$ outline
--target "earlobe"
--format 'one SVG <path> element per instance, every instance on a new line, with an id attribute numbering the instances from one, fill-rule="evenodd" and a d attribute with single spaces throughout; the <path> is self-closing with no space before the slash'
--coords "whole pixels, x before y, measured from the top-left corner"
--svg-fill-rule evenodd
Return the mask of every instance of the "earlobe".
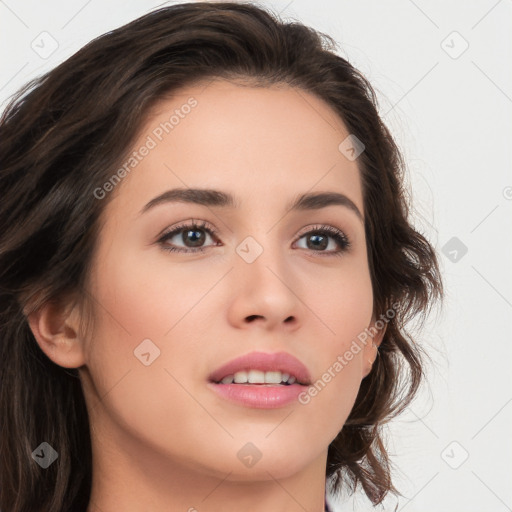
<path id="1" fill-rule="evenodd" d="M 378 358 L 379 354 L 378 350 L 387 329 L 387 323 L 382 328 L 378 329 L 375 322 L 372 323 L 372 328 L 378 330 L 373 336 L 373 338 L 368 339 L 363 352 L 363 372 L 362 377 L 365 377 L 371 372 L 377 358 Z"/>
<path id="2" fill-rule="evenodd" d="M 40 348 L 51 361 L 60 366 L 67 368 L 77 368 L 84 365 L 83 344 L 78 335 L 79 317 L 78 308 L 74 306 L 71 311 L 67 312 L 61 307 L 53 303 L 47 303 L 37 311 L 32 313 L 27 316 L 27 320 L 30 328 Z"/>

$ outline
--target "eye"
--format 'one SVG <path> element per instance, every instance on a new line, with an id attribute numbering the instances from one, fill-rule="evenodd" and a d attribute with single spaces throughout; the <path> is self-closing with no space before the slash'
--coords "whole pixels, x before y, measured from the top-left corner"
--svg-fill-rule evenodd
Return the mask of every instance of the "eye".
<path id="1" fill-rule="evenodd" d="M 204 252 L 205 248 L 200 246 L 202 245 L 207 237 L 201 232 L 206 232 L 211 237 L 216 237 L 216 232 L 212 227 L 207 227 L 209 223 L 203 222 L 199 224 L 192 220 L 192 222 L 179 225 L 163 235 L 158 241 L 162 246 L 163 249 L 172 252 L 182 252 L 187 253 Z M 184 248 L 175 246 L 176 240 L 170 246 L 167 242 L 175 238 L 183 243 L 190 244 Z"/>
<path id="2" fill-rule="evenodd" d="M 198 223 L 193 220 L 191 222 L 180 224 L 164 234 L 159 238 L 158 242 L 164 250 L 171 252 L 191 253 L 204 252 L 207 247 L 221 245 L 217 242 L 206 246 L 203 245 L 208 237 L 218 240 L 217 233 L 214 228 L 204 221 Z M 328 225 L 315 226 L 299 237 L 299 241 L 306 238 L 306 248 L 323 256 L 340 255 L 350 247 L 350 242 L 347 236 L 340 230 Z M 326 250 L 330 245 L 334 245 L 334 249 Z M 186 244 L 178 247 L 178 243 Z M 332 244 L 329 239 L 335 240 Z"/>
<path id="3" fill-rule="evenodd" d="M 331 226 L 325 225 L 315 226 L 304 234 L 300 236 L 299 241 L 306 237 L 306 245 L 305 249 L 311 249 L 315 252 L 319 252 L 321 256 L 339 256 L 350 247 L 350 242 L 347 236 L 340 230 Z M 323 250 L 329 247 L 331 244 L 331 250 Z M 334 240 L 334 242 L 330 243 L 329 238 Z M 332 248 L 333 244 L 335 246 L 333 251 Z M 336 245 L 338 246 L 338 250 L 335 249 Z"/>

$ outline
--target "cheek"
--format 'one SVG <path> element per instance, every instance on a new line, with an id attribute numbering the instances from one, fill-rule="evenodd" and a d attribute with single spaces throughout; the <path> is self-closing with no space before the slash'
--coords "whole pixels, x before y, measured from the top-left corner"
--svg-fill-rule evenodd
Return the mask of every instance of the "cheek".
<path id="1" fill-rule="evenodd" d="M 199 276 L 185 266 L 177 264 L 159 264 L 165 261 L 164 255 L 155 262 L 155 258 L 145 256 L 127 247 L 125 251 L 119 249 L 115 255 L 110 253 L 103 256 L 98 271 L 94 288 L 97 299 L 103 307 L 102 313 L 109 313 L 111 317 L 135 343 L 139 339 L 149 338 L 161 339 L 168 335 L 214 282 L 219 277 L 207 275 Z M 121 247 L 121 241 L 116 243 Z"/>
<path id="2" fill-rule="evenodd" d="M 323 432 L 327 427 L 329 439 L 334 439 L 345 422 L 353 406 L 361 384 L 364 361 L 363 346 L 359 340 L 370 324 L 373 311 L 373 295 L 371 279 L 366 265 L 355 265 L 351 270 L 340 274 L 339 279 L 324 280 L 323 290 L 308 294 L 309 303 L 321 320 L 322 335 L 317 337 L 317 341 L 314 346 L 310 347 L 309 360 L 318 362 L 314 383 L 300 398 L 300 403 L 308 410 L 307 417 L 311 431 Z"/>
<path id="3" fill-rule="evenodd" d="M 346 266 L 342 263 L 339 270 L 335 272 L 331 269 L 323 270 L 308 278 L 304 285 L 302 293 L 321 323 L 322 338 L 330 340 L 328 346 L 334 350 L 340 350 L 370 324 L 373 311 L 373 293 L 371 280 L 368 267 L 362 260 L 347 262 Z"/>
<path id="4" fill-rule="evenodd" d="M 164 281 L 153 266 L 147 268 L 119 259 L 117 264 L 101 270 L 102 279 L 95 282 L 94 291 L 99 311 L 94 338 L 89 345 L 87 365 L 91 375 L 92 384 L 88 386 L 88 397 L 97 414 L 91 418 L 104 438 L 114 429 L 120 430 L 161 452 L 186 460 L 187 455 L 194 452 L 198 440 L 203 434 L 201 425 L 210 424 L 211 419 L 188 394 L 190 371 L 198 357 L 197 341 L 193 342 L 193 321 L 185 315 L 198 300 L 192 289 L 198 285 L 192 284 L 185 294 L 178 292 L 183 283 L 176 282 L 176 287 L 168 287 L 174 278 L 168 274 Z M 101 397 L 102 406 L 97 408 L 98 397 Z M 178 270 L 174 273 L 178 279 L 182 271 Z M 182 367 L 188 371 L 180 373 Z"/>
<path id="5" fill-rule="evenodd" d="M 194 368 L 201 353 L 199 339 L 205 339 L 212 325 L 207 321 L 198 322 L 200 316 L 204 316 L 203 304 L 198 304 L 219 277 L 205 271 L 204 280 L 185 272 L 183 266 L 178 265 L 158 266 L 149 258 L 140 257 L 136 260 L 120 250 L 117 254 L 107 253 L 100 256 L 92 289 L 98 312 L 94 338 L 88 346 L 87 362 L 98 393 L 102 396 L 115 386 L 124 389 L 122 394 L 117 395 L 123 408 L 123 394 L 133 403 L 138 403 L 153 410 L 160 411 L 174 401 L 176 396 L 170 400 L 168 396 L 180 388 L 170 375 L 174 374 L 182 381 L 185 368 L 189 377 L 190 368 Z M 179 400 L 173 404 L 174 415 L 181 406 Z M 163 404 L 159 404 L 159 395 Z"/>

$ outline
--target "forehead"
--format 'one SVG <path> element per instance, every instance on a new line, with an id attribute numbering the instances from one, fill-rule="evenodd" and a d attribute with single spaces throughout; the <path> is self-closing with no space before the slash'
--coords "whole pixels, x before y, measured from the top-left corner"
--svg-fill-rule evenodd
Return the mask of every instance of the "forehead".
<path id="1" fill-rule="evenodd" d="M 339 145 L 349 134 L 343 122 L 332 108 L 321 99 L 305 91 L 282 84 L 269 87 L 239 85 L 220 80 L 184 88 L 156 104 L 148 116 L 130 153 L 132 161 L 128 174 L 116 191 L 116 202 L 127 207 L 141 207 L 155 195 L 171 188 L 207 188 L 228 191 L 244 203 L 265 201 L 269 207 L 281 205 L 298 194 L 316 190 L 332 190 L 348 195 L 363 213 L 359 173 L 356 161 L 350 161 L 339 149 Z"/>

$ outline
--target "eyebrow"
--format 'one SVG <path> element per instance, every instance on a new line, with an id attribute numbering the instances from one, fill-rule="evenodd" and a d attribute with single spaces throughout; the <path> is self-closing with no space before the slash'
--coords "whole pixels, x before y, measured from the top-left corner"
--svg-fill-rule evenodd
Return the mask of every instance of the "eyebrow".
<path id="1" fill-rule="evenodd" d="M 222 191 L 210 189 L 183 188 L 169 190 L 150 200 L 142 209 L 138 214 L 142 214 L 158 205 L 175 202 L 192 203 L 209 207 L 226 208 L 239 208 L 240 202 L 232 195 Z M 364 222 L 362 214 L 353 201 L 345 195 L 337 192 L 318 192 L 316 193 L 305 193 L 297 196 L 286 206 L 286 211 L 299 211 L 316 210 L 333 205 L 339 205 L 347 208 L 357 215 L 360 221 Z"/>

